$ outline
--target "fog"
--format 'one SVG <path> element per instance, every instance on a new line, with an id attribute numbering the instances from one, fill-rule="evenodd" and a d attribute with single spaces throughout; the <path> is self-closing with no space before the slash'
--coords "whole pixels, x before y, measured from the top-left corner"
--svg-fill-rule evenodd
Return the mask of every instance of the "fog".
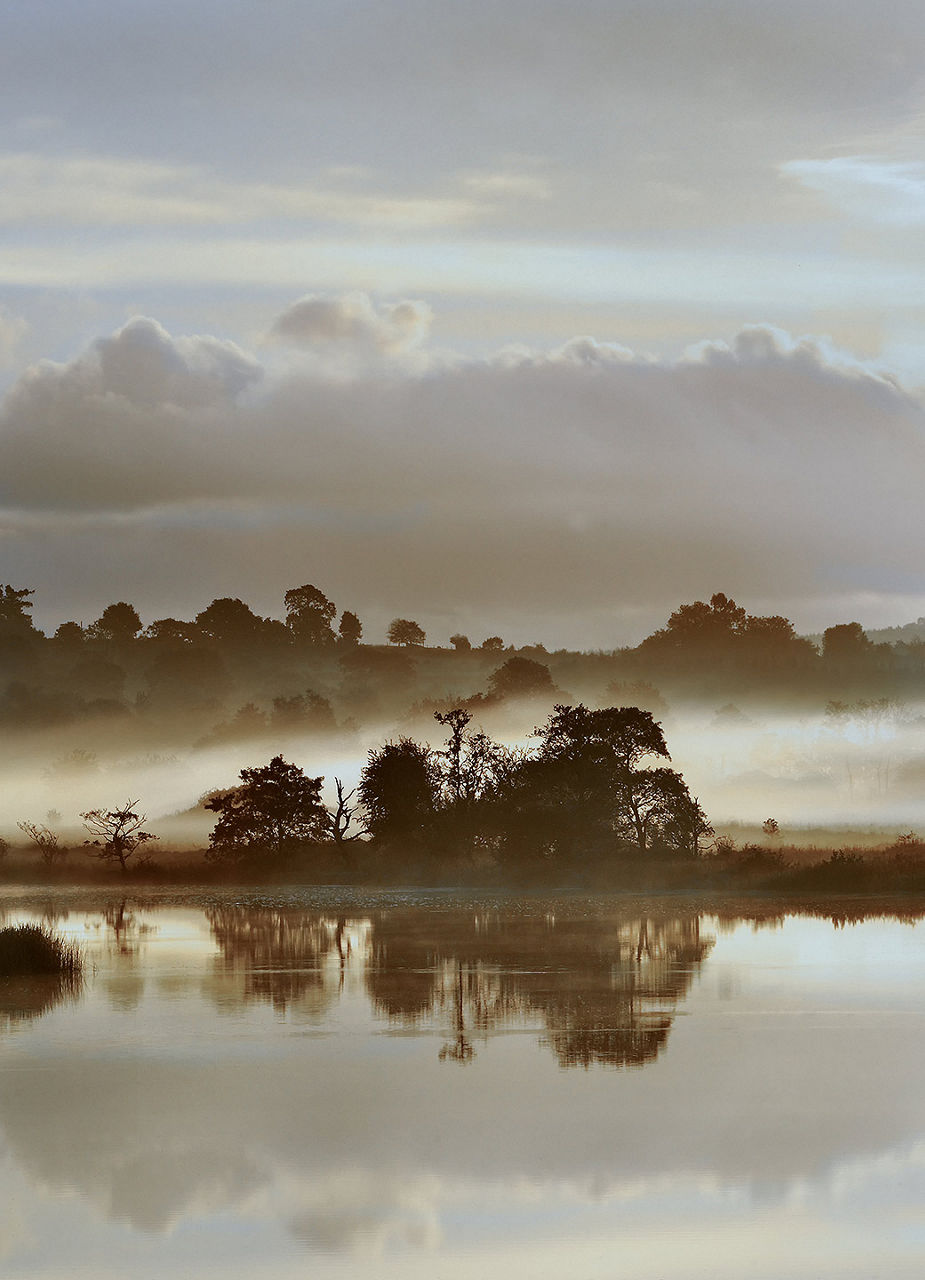
<path id="1" fill-rule="evenodd" d="M 890 703 L 840 713 L 784 713 L 770 706 L 725 704 L 671 707 L 660 717 L 675 769 L 680 771 L 719 833 L 771 845 L 887 842 L 908 831 L 925 831 L 925 705 Z M 263 734 L 220 744 L 188 746 L 178 724 L 176 744 L 145 750 L 135 738 L 88 725 L 63 731 L 23 734 L 4 764 L 6 783 L 0 801 L 0 833 L 14 845 L 25 842 L 15 825 L 23 820 L 48 824 L 73 846 L 86 838 L 79 815 L 90 808 L 114 808 L 131 798 L 148 817 L 147 828 L 159 836 L 155 859 L 174 849 L 205 848 L 215 818 L 198 803 L 206 793 L 236 785 L 240 769 L 264 764 L 279 752 L 312 776 L 323 776 L 325 800 L 333 802 L 335 776 L 353 788 L 370 750 L 404 733 L 441 748 L 441 729 L 427 712 L 420 713 L 324 734 Z M 540 700 L 492 708 L 472 721 L 499 742 L 528 749 L 535 741 L 531 734 L 552 708 Z M 770 840 L 760 828 L 769 816 L 779 823 L 780 835 Z"/>

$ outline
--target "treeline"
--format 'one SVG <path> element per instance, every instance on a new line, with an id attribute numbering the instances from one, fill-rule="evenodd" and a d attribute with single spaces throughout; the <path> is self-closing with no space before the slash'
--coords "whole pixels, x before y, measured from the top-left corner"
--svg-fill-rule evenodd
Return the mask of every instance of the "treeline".
<path id="1" fill-rule="evenodd" d="M 375 721 L 407 723 L 459 706 L 481 716 L 516 701 L 606 704 L 626 701 L 662 715 L 674 701 L 786 700 L 823 709 L 826 703 L 915 696 L 925 692 L 925 642 L 873 644 L 857 621 L 830 627 L 817 645 L 800 636 L 784 617 L 751 615 L 723 593 L 678 608 L 661 627 L 635 648 L 600 652 L 547 651 L 540 643 L 515 649 L 495 634 L 476 644 L 460 632 L 449 637 L 448 647 L 428 646 L 424 630 L 413 619 L 395 618 L 386 645 L 364 644 L 362 619 L 350 609 L 341 610 L 318 588 L 308 583 L 284 593 L 285 620 L 260 617 L 238 598 L 215 599 L 190 621 L 164 617 L 143 628 L 135 606 L 120 600 L 86 626 L 67 620 L 49 638 L 33 626 L 31 588 L 0 586 L 0 725 L 13 730 L 46 729 L 78 723 L 96 724 L 99 736 L 142 737 L 153 745 L 204 745 L 350 730 Z"/>

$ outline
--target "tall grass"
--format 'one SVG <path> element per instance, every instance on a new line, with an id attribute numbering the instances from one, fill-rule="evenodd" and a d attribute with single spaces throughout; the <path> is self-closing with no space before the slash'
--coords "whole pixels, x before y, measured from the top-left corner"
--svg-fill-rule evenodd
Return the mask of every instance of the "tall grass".
<path id="1" fill-rule="evenodd" d="M 78 946 L 63 940 L 41 926 L 25 924 L 0 929 L 0 977 L 14 977 L 38 975 L 50 975 L 72 980 L 79 978 L 82 967 L 82 957 Z"/>

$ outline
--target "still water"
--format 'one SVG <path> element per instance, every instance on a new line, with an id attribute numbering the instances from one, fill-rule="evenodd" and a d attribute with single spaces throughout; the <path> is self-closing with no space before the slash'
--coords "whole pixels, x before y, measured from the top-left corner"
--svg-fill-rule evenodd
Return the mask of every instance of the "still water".
<path id="1" fill-rule="evenodd" d="M 622 898 L 485 898 L 397 893 L 341 897 L 334 891 L 169 893 L 124 898 L 77 890 L 39 896 L 7 889 L 0 897 L 2 923 L 42 920 L 83 947 L 87 973 L 77 993 L 36 983 L 0 990 L 0 1273 L 5 1277 L 287 1277 L 520 1278 L 921 1277 L 925 1266 L 925 922 L 882 916 L 850 921 L 753 909 L 750 917 Z"/>

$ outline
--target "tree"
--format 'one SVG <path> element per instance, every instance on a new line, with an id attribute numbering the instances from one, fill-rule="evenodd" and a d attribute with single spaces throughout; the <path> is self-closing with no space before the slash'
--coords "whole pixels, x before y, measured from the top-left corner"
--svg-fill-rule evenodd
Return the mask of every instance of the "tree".
<path id="1" fill-rule="evenodd" d="M 27 821 L 21 821 L 16 824 L 20 830 L 29 837 L 38 850 L 45 865 L 50 866 L 68 854 L 68 848 L 58 846 L 58 835 L 43 824 L 37 824 Z"/>
<path id="2" fill-rule="evenodd" d="M 362 633 L 362 625 L 356 614 L 350 611 L 344 611 L 341 616 L 338 632 L 342 644 L 349 647 L 353 647 L 359 644 Z"/>
<path id="3" fill-rule="evenodd" d="M 546 665 L 524 657 L 516 656 L 509 659 L 489 677 L 489 693 L 496 698 L 555 696 L 556 690 L 549 669 Z"/>
<path id="4" fill-rule="evenodd" d="M 480 645 L 480 649 L 487 652 L 500 652 L 504 647 L 504 642 L 501 636 L 494 635 L 486 638 Z"/>
<path id="5" fill-rule="evenodd" d="M 36 635 L 32 620 L 27 611 L 32 609 L 32 601 L 28 598 L 34 594 L 34 589 L 16 588 L 4 583 L 0 588 L 0 640 L 17 639 Z"/>
<path id="6" fill-rule="evenodd" d="M 436 811 L 440 782 L 439 773 L 432 749 L 403 736 L 396 742 L 387 742 L 380 750 L 369 750 L 367 762 L 362 771 L 357 792 L 366 812 L 367 828 L 373 836 L 381 839 L 409 835 L 421 830 Z"/>
<path id="7" fill-rule="evenodd" d="M 469 637 L 464 634 L 457 633 L 449 637 L 450 643 L 457 652 L 467 652 L 471 651 L 472 647 Z"/>
<path id="8" fill-rule="evenodd" d="M 668 768 L 639 768 L 649 756 L 670 759 L 662 730 L 649 712 L 631 706 L 591 710 L 586 707 L 557 705 L 544 726 L 534 732 L 543 739 L 539 751 L 515 771 L 509 793 L 514 809 L 531 816 L 533 838 L 574 849 L 594 847 L 608 834 L 636 844 L 642 851 L 659 842 L 686 852 L 696 851 L 700 837 L 711 830 L 702 811 L 679 774 Z"/>
<path id="9" fill-rule="evenodd" d="M 825 661 L 848 663 L 863 661 L 870 657 L 875 647 L 859 622 L 853 622 L 833 626 L 825 630 L 823 636 L 823 657 Z"/>
<path id="10" fill-rule="evenodd" d="M 245 646 L 253 642 L 259 634 L 263 620 L 257 615 L 239 598 L 216 598 L 206 608 L 196 615 L 195 622 L 200 634 L 219 643 L 236 646 Z"/>
<path id="11" fill-rule="evenodd" d="M 339 778 L 335 777 L 335 783 L 337 802 L 333 809 L 328 808 L 329 832 L 336 845 L 340 848 L 345 844 L 352 842 L 360 838 L 360 831 L 348 836 L 347 833 L 357 811 L 357 806 L 351 805 L 351 801 L 356 794 L 356 787 L 345 793 L 344 782 Z"/>
<path id="12" fill-rule="evenodd" d="M 535 736 L 541 737 L 540 757 L 544 759 L 566 760 L 579 766 L 602 765 L 627 769 L 634 768 L 649 755 L 670 759 L 662 728 L 650 712 L 636 707 L 615 707 L 592 710 L 581 704 L 573 707 L 557 704 L 545 725 L 535 730 Z"/>
<path id="13" fill-rule="evenodd" d="M 306 843 L 323 839 L 329 829 L 329 815 L 321 799 L 322 777 L 307 777 L 301 768 L 277 755 L 265 766 L 240 770 L 240 786 L 213 795 L 205 803 L 205 808 L 220 815 L 210 838 L 210 848 L 206 855 L 209 860 L 236 861 L 255 855 L 277 858 L 294 851 Z"/>
<path id="14" fill-rule="evenodd" d="M 445 762 L 443 782 L 446 803 L 450 806 L 471 806 L 486 795 L 494 786 L 503 749 L 483 732 L 469 734 L 468 729 L 473 717 L 466 709 L 457 707 L 445 713 L 435 712 L 434 717 L 437 722 L 450 730 L 445 749 L 434 754 Z"/>
<path id="15" fill-rule="evenodd" d="M 332 626 L 333 620 L 336 615 L 336 606 L 315 586 L 306 584 L 300 587 L 288 590 L 285 594 L 284 601 L 287 615 L 286 624 L 296 639 L 313 646 L 328 646 L 336 643 Z"/>
<path id="16" fill-rule="evenodd" d="M 128 800 L 122 808 L 112 811 L 98 809 L 81 813 L 85 828 L 94 839 L 83 841 L 89 850 L 96 850 L 89 855 L 104 861 L 116 861 L 124 871 L 128 861 L 142 845 L 158 837 L 142 829 L 147 815 L 137 813 L 133 808 L 137 801 Z"/>
<path id="17" fill-rule="evenodd" d="M 401 646 L 423 646 L 427 635 L 417 622 L 412 620 L 395 618 L 388 627 L 387 638 L 389 643 Z"/>
<path id="18" fill-rule="evenodd" d="M 133 606 L 123 601 L 108 606 L 101 615 L 88 629 L 88 635 L 92 638 L 118 644 L 126 644 L 132 641 L 141 629 L 141 619 Z"/>
<path id="19" fill-rule="evenodd" d="M 172 645 L 177 646 L 194 644 L 199 634 L 195 623 L 186 622 L 171 618 L 154 620 L 143 632 L 143 637 L 147 640 L 154 641 L 160 645 Z"/>
<path id="20" fill-rule="evenodd" d="M 78 648 L 83 644 L 85 637 L 84 629 L 75 621 L 66 621 L 58 626 L 54 634 L 54 639 L 60 648 L 74 649 Z"/>

